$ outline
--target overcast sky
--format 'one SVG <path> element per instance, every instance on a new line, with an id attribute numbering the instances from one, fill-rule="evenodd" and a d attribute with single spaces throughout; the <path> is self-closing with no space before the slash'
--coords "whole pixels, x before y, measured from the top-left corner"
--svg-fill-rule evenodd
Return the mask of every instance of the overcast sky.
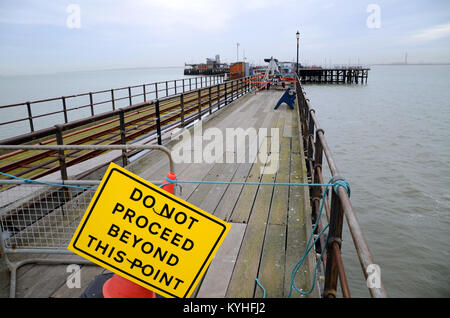
<path id="1" fill-rule="evenodd" d="M 304 0 L 300 1 L 282 0 L 224 0 L 220 1 L 194 0 L 96 0 L 0 0 L 0 75 L 46 73 L 66 71 L 133 67 L 182 66 L 186 63 L 204 62 L 205 58 L 220 54 L 222 61 L 233 62 L 237 59 L 237 42 L 239 42 L 239 60 L 245 55 L 248 62 L 261 63 L 263 58 L 273 56 L 281 60 L 296 60 L 296 31 L 300 30 L 300 62 L 311 64 L 339 64 L 358 63 L 367 64 L 403 61 L 407 51 L 409 62 L 450 62 L 450 0 L 394 0 L 384 1 Z"/>

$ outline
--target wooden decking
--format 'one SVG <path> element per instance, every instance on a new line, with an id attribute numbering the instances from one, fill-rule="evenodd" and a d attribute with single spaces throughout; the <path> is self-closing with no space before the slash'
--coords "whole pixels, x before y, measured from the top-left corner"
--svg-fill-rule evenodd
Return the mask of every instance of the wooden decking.
<path id="1" fill-rule="evenodd" d="M 232 224 L 231 230 L 215 257 L 202 281 L 192 297 L 262 297 L 263 293 L 256 283 L 256 277 L 266 289 L 267 297 L 286 297 L 289 293 L 291 270 L 303 255 L 311 227 L 308 187 L 219 184 L 182 184 L 182 191 L 178 196 Z M 263 182 L 307 182 L 305 163 L 298 122 L 298 112 L 291 110 L 284 104 L 275 111 L 274 106 L 284 92 L 278 91 L 262 91 L 255 95 L 249 94 L 215 113 L 202 123 L 203 132 L 211 128 L 219 129 L 224 135 L 223 163 L 189 162 L 176 163 L 175 170 L 178 180 L 193 180 Z M 68 288 L 66 282 L 68 275 L 65 265 L 24 265 L 18 272 L 17 297 L 79 297 L 95 276 L 106 271 L 96 266 L 81 266 L 81 288 Z M 258 143 L 258 155 L 250 161 L 247 154 L 242 163 L 235 156 L 238 152 L 250 148 L 248 144 L 237 143 L 233 149 L 225 149 L 225 138 L 228 128 L 256 129 L 263 128 L 278 128 L 279 138 L 279 147 L 271 149 L 269 156 L 259 156 L 265 152 L 264 144 L 276 139 L 270 136 Z M 163 179 L 168 170 L 167 158 L 162 153 L 154 152 L 135 160 L 128 168 L 142 177 L 151 180 Z M 296 287 L 309 289 L 315 257 L 311 255 L 296 276 Z M 9 281 L 7 272 L 3 265 L 0 275 L 1 297 L 7 297 Z M 278 168 L 274 174 L 270 171 L 274 162 L 269 160 L 276 157 Z M 170 141 L 166 145 L 173 149 L 177 141 Z M 202 140 L 203 150 L 211 140 Z M 316 287 L 311 297 L 318 297 L 318 291 Z M 300 297 L 295 291 L 291 297 Z M 192 141 L 181 138 L 183 143 Z M 193 155 L 196 149 L 189 148 Z M 236 160 L 225 160 L 227 156 Z"/>

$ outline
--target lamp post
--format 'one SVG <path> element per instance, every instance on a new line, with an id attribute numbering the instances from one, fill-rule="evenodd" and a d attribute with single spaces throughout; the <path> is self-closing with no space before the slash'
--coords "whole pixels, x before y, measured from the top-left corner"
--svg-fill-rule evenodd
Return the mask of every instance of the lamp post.
<path id="1" fill-rule="evenodd" d="M 239 50 L 239 46 L 240 44 L 238 41 L 237 46 L 237 62 L 239 62 L 239 52 L 238 54 Z"/>
<path id="2" fill-rule="evenodd" d="M 300 35 L 299 31 L 296 32 L 297 44 L 297 61 L 296 68 L 297 76 L 299 76 L 299 39 Z"/>

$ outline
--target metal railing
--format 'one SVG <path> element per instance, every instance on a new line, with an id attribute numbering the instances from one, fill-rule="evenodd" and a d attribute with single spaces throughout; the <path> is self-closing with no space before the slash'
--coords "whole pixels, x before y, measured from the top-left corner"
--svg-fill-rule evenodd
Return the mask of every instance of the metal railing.
<path id="1" fill-rule="evenodd" d="M 101 112 L 105 112 L 108 106 L 113 111 L 117 108 L 135 104 L 138 99 L 143 102 L 153 99 L 158 99 L 162 97 L 167 97 L 210 86 L 216 85 L 224 82 L 223 76 L 217 75 L 213 76 L 197 77 L 158 82 L 97 91 L 78 94 L 38 100 L 0 106 L 0 110 L 13 108 L 18 113 L 25 113 L 27 117 L 22 117 L 8 120 L 0 123 L 0 127 L 28 121 L 29 132 L 34 132 L 36 124 L 35 119 L 58 115 L 62 115 L 60 123 L 69 123 L 69 114 L 85 109 L 89 111 L 88 115 L 93 116 L 99 113 L 98 108 L 102 108 Z M 42 112 L 42 109 L 53 108 L 52 112 Z M 40 110 L 35 108 L 40 106 Z M 74 118 L 79 119 L 79 115 Z"/>
<path id="2" fill-rule="evenodd" d="M 322 235 L 315 250 L 319 253 L 326 247 L 326 253 L 323 258 L 325 277 L 323 297 L 336 297 L 338 280 L 339 279 L 343 297 L 351 297 L 341 254 L 342 233 L 345 216 L 362 269 L 364 275 L 367 281 L 369 266 L 375 263 L 352 207 L 347 191 L 342 187 L 338 187 L 336 192 L 331 190 L 331 205 L 326 200 L 323 202 L 329 226 L 327 247 L 325 240 Z M 324 131 L 320 126 L 319 122 L 301 85 L 297 79 L 296 88 L 302 135 L 307 163 L 307 171 L 310 182 L 315 183 L 325 184 L 322 173 L 322 164 L 324 154 L 334 182 L 342 179 L 324 135 Z M 319 234 L 323 228 L 321 220 L 317 220 L 319 213 L 324 187 L 310 187 L 310 193 L 313 223 L 318 222 L 318 226 L 315 234 Z M 372 297 L 388 297 L 382 283 L 380 288 L 368 287 Z"/>
<path id="3" fill-rule="evenodd" d="M 49 265 L 66 264 L 74 264 L 95 265 L 89 261 L 77 258 L 36 258 L 36 254 L 52 255 L 57 254 L 75 255 L 66 249 L 100 182 L 96 180 L 47 180 L 43 181 L 15 180 L 0 180 L 0 256 L 10 272 L 10 297 L 15 297 L 16 291 L 17 269 L 26 264 L 45 264 Z M 174 163 L 169 149 L 158 145 L 152 145 L 78 146 L 35 146 L 15 145 L 6 146 L 2 145 L 0 149 L 15 149 L 19 147 L 34 149 L 55 149 L 59 151 L 76 148 L 107 148 L 111 150 L 138 149 L 156 150 L 161 151 L 167 155 L 169 164 L 168 171 L 174 172 Z M 19 254 L 23 255 L 21 260 L 11 260 L 9 256 L 13 254 Z M 162 181 L 149 181 L 157 185 L 161 185 Z"/>
<path id="4" fill-rule="evenodd" d="M 168 136 L 170 132 L 176 128 L 185 127 L 197 120 L 222 108 L 234 100 L 248 94 L 252 89 L 246 78 L 242 78 L 191 91 L 140 103 L 113 110 L 92 116 L 2 140 L 0 144 L 9 145 L 29 144 L 33 142 L 43 145 L 63 145 L 67 144 L 74 145 L 88 144 L 95 145 L 107 144 L 112 145 L 135 143 L 144 139 L 146 144 L 152 142 L 162 145 L 163 135 Z M 49 150 L 37 153 L 24 148 L 22 149 L 0 155 L 0 171 L 28 178 L 38 178 L 60 170 L 62 179 L 67 180 L 66 167 L 76 164 L 96 156 L 105 151 L 100 149 L 83 152 L 75 148 L 70 148 L 74 151 L 65 153 L 61 151 Z M 124 151 L 122 155 L 122 163 L 126 166 L 129 156 L 136 154 Z"/>

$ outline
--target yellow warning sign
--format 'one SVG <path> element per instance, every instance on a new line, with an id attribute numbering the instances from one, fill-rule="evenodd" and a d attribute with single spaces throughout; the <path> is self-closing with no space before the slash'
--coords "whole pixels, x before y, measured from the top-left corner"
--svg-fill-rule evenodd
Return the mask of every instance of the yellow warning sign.
<path id="1" fill-rule="evenodd" d="M 137 176 L 115 164 L 111 163 L 103 178 L 68 247 L 73 252 L 125 278 L 166 297 L 189 297 L 195 288 L 224 239 L 231 226 L 227 223 Z"/>

